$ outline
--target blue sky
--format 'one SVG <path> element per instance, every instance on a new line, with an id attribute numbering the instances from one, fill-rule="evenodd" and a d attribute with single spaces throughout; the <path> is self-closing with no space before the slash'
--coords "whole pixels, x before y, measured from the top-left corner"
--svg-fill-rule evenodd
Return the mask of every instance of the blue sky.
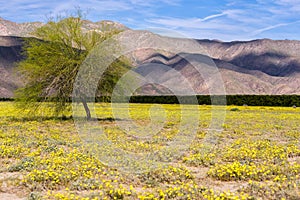
<path id="1" fill-rule="evenodd" d="M 200 39 L 217 39 L 225 41 L 240 40 L 248 40 L 260 38 L 283 39 L 295 39 L 300 40 L 300 0 L 251 0 L 247 1 L 237 0 L 175 0 L 118 0 L 114 1 L 108 0 L 24 0 L 13 0 L 3 1 L 0 1 L 0 16 L 5 19 L 17 22 L 42 21 L 44 23 L 49 15 L 56 15 L 67 10 L 74 10 L 75 7 L 79 7 L 83 10 L 88 11 L 87 18 L 92 21 L 99 21 L 105 19 L 116 21 L 121 23 L 133 29 L 149 29 L 158 32 L 170 33 L 175 32 L 181 34 L 182 36 Z"/>

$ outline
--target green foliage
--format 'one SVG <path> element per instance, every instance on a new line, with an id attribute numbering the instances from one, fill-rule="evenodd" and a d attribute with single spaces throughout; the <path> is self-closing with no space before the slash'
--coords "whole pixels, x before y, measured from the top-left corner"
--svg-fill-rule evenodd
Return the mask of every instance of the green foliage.
<path id="1" fill-rule="evenodd" d="M 111 99 L 109 98 L 104 98 L 106 97 L 110 97 L 113 91 L 114 87 L 117 83 L 123 74 L 125 74 L 131 67 L 130 62 L 123 56 L 122 56 L 109 66 L 107 70 L 103 73 L 103 78 L 99 80 L 98 91 L 97 89 L 98 93 L 95 95 L 98 97 L 102 97 L 102 101 L 105 102 L 107 102 Z"/>
<path id="2" fill-rule="evenodd" d="M 70 107 L 70 99 L 72 95 L 74 82 L 81 65 L 87 56 L 93 49 L 97 45 L 120 31 L 103 25 L 103 30 L 86 30 L 82 29 L 84 21 L 79 11 L 76 16 L 60 17 L 57 21 L 51 20 L 44 26 L 40 27 L 33 33 L 34 37 L 25 39 L 23 48 L 25 59 L 18 64 L 18 70 L 23 76 L 25 82 L 25 86 L 17 90 L 15 94 L 19 107 L 24 108 L 33 113 L 38 113 L 38 111 L 42 111 L 40 102 L 52 100 L 56 104 L 50 108 L 57 114 L 61 114 Z M 115 69 L 110 72 L 107 72 L 108 78 L 101 82 L 104 85 L 99 89 L 107 89 L 109 84 L 116 83 L 115 78 L 121 76 L 115 72 L 125 71 Z M 123 63 L 118 60 L 117 64 L 112 64 L 116 69 Z"/>
<path id="3" fill-rule="evenodd" d="M 300 104 L 300 95 L 226 95 L 226 102 L 220 101 L 219 103 L 218 100 L 222 100 L 224 96 L 212 95 L 197 95 L 198 103 L 200 105 L 211 105 L 212 99 L 214 99 L 214 103 L 218 105 L 222 105 L 225 103 L 228 105 L 235 105 L 240 106 L 244 105 L 255 106 L 278 106 L 291 107 L 294 105 L 299 108 Z M 151 103 L 172 104 L 178 104 L 179 102 L 176 96 L 133 96 L 130 98 L 130 102 L 135 103 Z M 181 96 L 181 104 L 191 104 L 191 96 Z"/>

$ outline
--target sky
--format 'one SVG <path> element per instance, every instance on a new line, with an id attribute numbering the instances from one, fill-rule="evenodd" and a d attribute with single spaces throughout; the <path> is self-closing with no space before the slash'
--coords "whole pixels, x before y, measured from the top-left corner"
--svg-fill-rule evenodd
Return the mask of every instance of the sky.
<path id="1" fill-rule="evenodd" d="M 9 20 L 20 23 L 37 21 L 46 22 L 49 16 L 56 16 L 66 11 L 70 12 L 78 8 L 87 13 L 86 18 L 92 21 L 109 20 L 116 21 L 121 23 L 132 29 L 147 30 L 167 35 L 200 39 L 215 39 L 223 41 L 248 40 L 259 39 L 263 38 L 300 40 L 300 0 L 250 0 L 246 1 L 238 0 L 159 0 L 85 0 L 7 0 L 9 1 L 0 0 L 0 17 Z"/>

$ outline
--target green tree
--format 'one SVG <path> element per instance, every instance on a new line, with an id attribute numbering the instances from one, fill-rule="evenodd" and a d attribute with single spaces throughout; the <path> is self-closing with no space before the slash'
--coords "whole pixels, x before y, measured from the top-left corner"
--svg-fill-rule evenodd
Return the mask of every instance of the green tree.
<path id="1" fill-rule="evenodd" d="M 76 16 L 60 17 L 59 20 L 51 20 L 45 25 L 39 28 L 33 33 L 34 37 L 25 39 L 23 50 L 26 58 L 18 64 L 18 70 L 25 80 L 25 86 L 17 90 L 15 96 L 18 103 L 22 108 L 30 108 L 27 110 L 36 111 L 43 108 L 42 103 L 50 100 L 54 102 L 53 110 L 55 114 L 61 114 L 66 108 L 70 108 L 70 101 L 72 94 L 74 82 L 78 71 L 82 63 L 95 46 L 110 37 L 121 31 L 104 25 L 102 30 L 86 30 L 82 28 L 84 20 L 82 16 L 79 12 Z M 113 70 L 110 74 L 108 71 L 108 80 L 113 77 L 113 81 L 109 80 L 106 82 L 113 84 L 118 76 L 115 71 L 119 73 L 123 70 Z M 85 109 L 87 118 L 90 119 L 91 115 L 85 98 L 82 98 L 82 103 Z M 119 61 L 116 64 L 119 66 L 125 63 Z M 101 89 L 110 90 L 111 89 L 107 88 L 99 87 Z"/>

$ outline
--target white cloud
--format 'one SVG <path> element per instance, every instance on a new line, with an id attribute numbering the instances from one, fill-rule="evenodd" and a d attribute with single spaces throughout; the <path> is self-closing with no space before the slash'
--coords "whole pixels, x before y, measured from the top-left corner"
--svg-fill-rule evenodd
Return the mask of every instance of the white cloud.
<path id="1" fill-rule="evenodd" d="M 259 29 L 253 32 L 251 35 L 256 36 L 254 35 L 258 35 L 266 31 L 267 31 L 278 28 L 285 26 L 287 26 L 298 23 L 300 22 L 300 20 L 297 21 L 289 23 L 282 23 L 269 26 Z"/>
<path id="2" fill-rule="evenodd" d="M 273 25 L 263 28 L 257 30 L 252 33 L 253 36 L 254 34 L 254 36 L 262 33 L 266 31 L 270 30 L 284 26 L 290 25 L 290 23 L 282 23 L 274 25 Z"/>
<path id="3" fill-rule="evenodd" d="M 225 24 L 219 21 L 214 21 L 200 20 L 197 18 L 189 18 L 185 19 L 177 18 L 153 18 L 155 19 L 146 20 L 149 22 L 153 24 L 159 25 L 171 28 L 189 28 L 208 29 L 219 29 L 220 31 L 223 30 L 230 30 L 234 28 L 235 28 L 235 26 L 227 24 Z"/>
<path id="4" fill-rule="evenodd" d="M 293 11 L 298 12 L 296 11 L 300 11 L 300 0 L 276 0 L 275 3 L 281 6 L 285 6 L 286 8 L 285 10 Z"/>
<path id="5" fill-rule="evenodd" d="M 275 2 L 279 4 L 286 5 L 299 5 L 300 1 L 300 0 L 276 0 Z"/>
<path id="6" fill-rule="evenodd" d="M 256 0 L 256 2 L 251 1 L 233 0 L 220 1 L 220 5 L 206 7 L 205 3 L 198 2 L 188 3 L 182 0 L 97 0 L 67 0 L 63 1 L 59 0 L 12 0 L 8 1 L 0 1 L 0 9 L 1 17 L 14 21 L 20 22 L 29 21 L 46 21 L 46 15 L 55 14 L 68 10 L 74 10 L 74 8 L 79 6 L 82 10 L 89 10 L 87 17 L 95 22 L 104 19 L 109 19 L 124 23 L 131 28 L 146 29 L 149 27 L 155 27 L 173 30 L 183 33 L 189 37 L 217 39 L 225 40 L 252 39 L 255 37 L 272 37 L 272 34 L 278 37 L 284 37 L 294 35 L 294 38 L 300 38 L 295 30 L 300 30 L 294 25 L 300 18 L 298 14 L 300 10 L 300 0 Z M 199 13 L 195 12 L 196 9 L 190 7 L 197 4 L 199 8 Z M 194 11 L 188 12 L 189 7 Z M 204 10 L 200 10 L 200 6 L 204 8 Z M 202 13 L 210 13 L 205 16 Z M 176 9 L 176 13 L 171 12 Z M 209 5 L 214 4 L 210 1 Z M 184 12 L 180 13 L 181 8 Z"/>
<path id="7" fill-rule="evenodd" d="M 225 12 L 221 12 L 223 13 L 211 15 L 206 17 L 202 19 L 198 19 L 197 21 L 201 21 L 202 22 L 212 19 L 226 15 L 226 13 Z"/>
<path id="8" fill-rule="evenodd" d="M 180 5 L 181 1 L 182 0 L 147 0 L 149 1 L 143 0 L 129 0 L 130 3 L 136 6 L 153 6 L 159 4 L 165 4 L 173 6 L 177 6 Z"/>

